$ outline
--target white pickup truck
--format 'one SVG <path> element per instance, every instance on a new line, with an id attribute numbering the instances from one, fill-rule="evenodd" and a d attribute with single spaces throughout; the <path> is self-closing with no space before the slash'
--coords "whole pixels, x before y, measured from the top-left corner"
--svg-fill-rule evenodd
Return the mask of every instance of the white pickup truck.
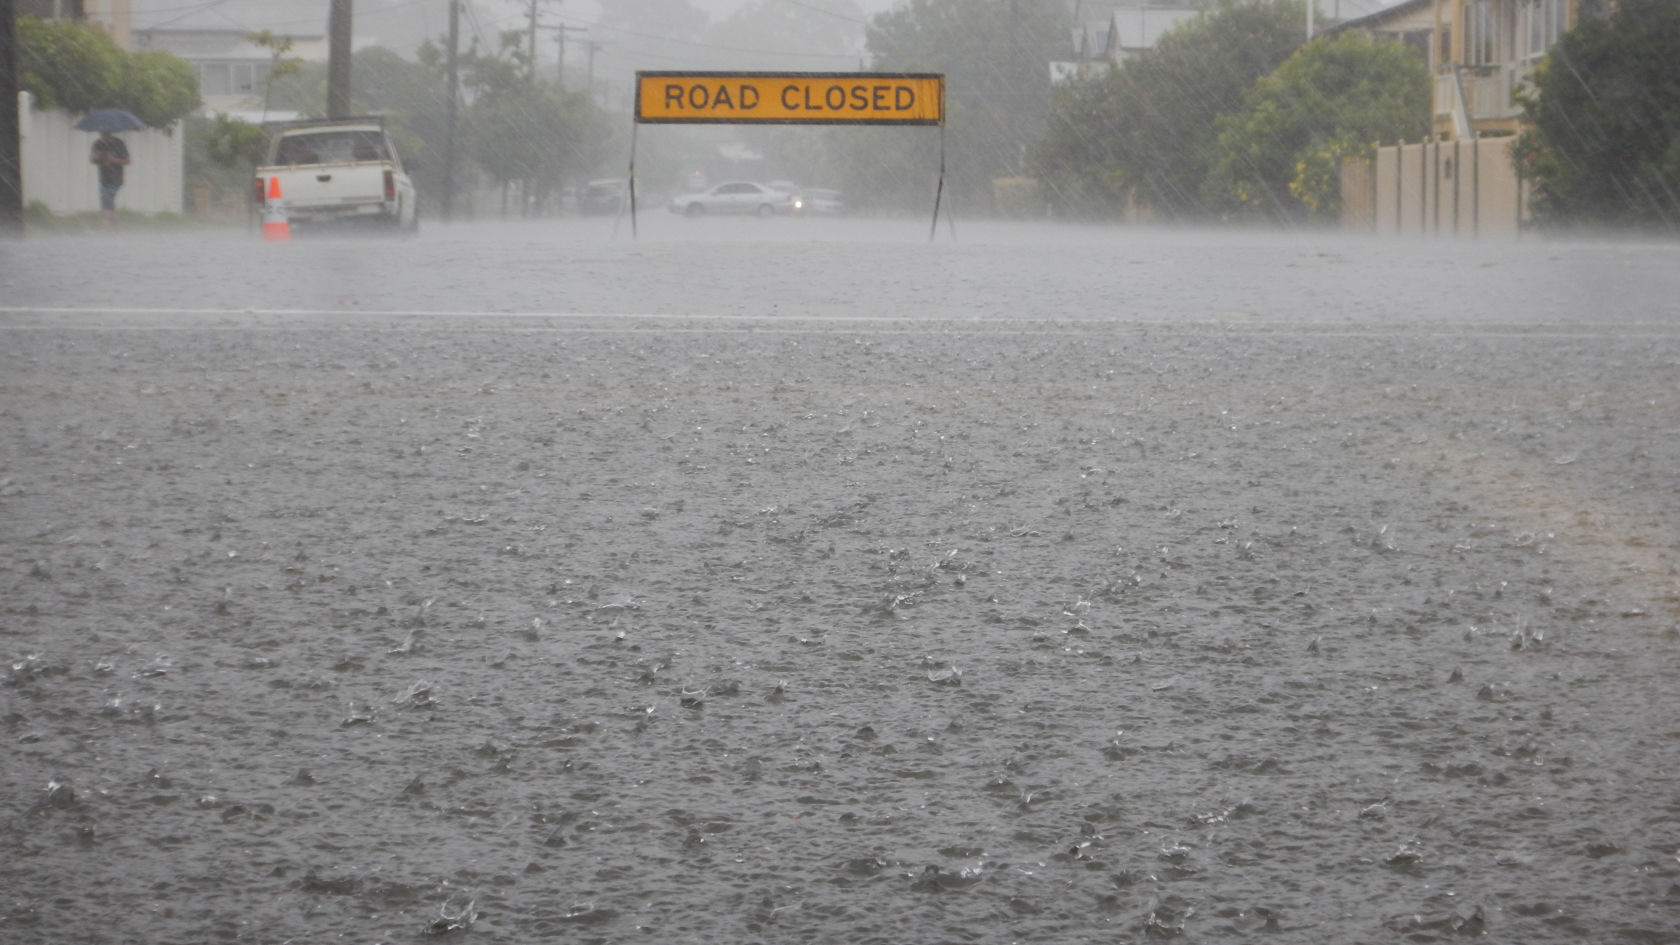
<path id="1" fill-rule="evenodd" d="M 289 225 L 307 228 L 322 224 L 370 222 L 413 233 L 419 226 L 415 189 L 378 117 L 285 123 L 273 129 L 266 163 L 256 169 L 253 192 L 259 211 L 266 206 L 277 180 Z"/>

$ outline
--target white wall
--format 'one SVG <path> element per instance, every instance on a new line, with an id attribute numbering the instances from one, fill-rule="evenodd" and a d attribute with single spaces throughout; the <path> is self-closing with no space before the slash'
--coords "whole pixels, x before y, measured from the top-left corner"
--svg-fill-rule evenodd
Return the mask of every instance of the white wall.
<path id="1" fill-rule="evenodd" d="M 77 117 L 61 110 L 36 110 L 30 93 L 21 93 L 19 103 L 21 163 L 24 202 L 40 201 L 57 215 L 99 211 L 97 169 L 90 161 L 90 150 L 98 135 L 72 128 Z M 125 181 L 116 201 L 119 208 L 144 213 L 183 212 L 184 133 L 179 122 L 169 131 L 149 129 L 121 134 L 133 163 L 126 168 Z"/>

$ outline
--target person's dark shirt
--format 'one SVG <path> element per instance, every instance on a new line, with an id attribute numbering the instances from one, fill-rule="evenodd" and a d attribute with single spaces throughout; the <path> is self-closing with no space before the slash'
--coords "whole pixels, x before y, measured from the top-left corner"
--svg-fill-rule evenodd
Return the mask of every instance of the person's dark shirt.
<path id="1" fill-rule="evenodd" d="M 101 187 L 121 187 L 124 181 L 124 165 L 120 163 L 109 163 L 103 160 L 107 155 L 120 161 L 130 158 L 126 146 L 121 139 L 113 137 L 101 137 L 94 142 L 93 149 L 93 157 L 101 159 L 98 164 L 99 182 Z"/>

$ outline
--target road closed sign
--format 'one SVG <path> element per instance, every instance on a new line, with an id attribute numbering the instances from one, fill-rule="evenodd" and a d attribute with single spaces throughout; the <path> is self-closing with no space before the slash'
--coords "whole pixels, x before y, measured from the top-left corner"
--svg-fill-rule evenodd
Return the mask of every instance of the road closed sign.
<path id="1" fill-rule="evenodd" d="M 944 118 L 944 78 L 943 74 L 706 72 L 637 72 L 636 122 L 645 123 L 724 123 L 941 125 Z"/>

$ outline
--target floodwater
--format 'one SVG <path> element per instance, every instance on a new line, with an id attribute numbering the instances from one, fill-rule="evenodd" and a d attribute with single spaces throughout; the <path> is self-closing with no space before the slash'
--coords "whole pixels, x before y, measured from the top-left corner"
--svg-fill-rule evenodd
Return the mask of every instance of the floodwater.
<path id="1" fill-rule="evenodd" d="M 413 942 L 883 943 L 1186 941 L 1680 943 L 1680 274 L 1672 246 L 958 224 L 927 243 L 927 222 L 684 221 L 649 215 L 635 241 L 608 221 L 436 228 L 408 242 L 120 236 L 0 244 L 0 940 L 8 943 Z"/>

